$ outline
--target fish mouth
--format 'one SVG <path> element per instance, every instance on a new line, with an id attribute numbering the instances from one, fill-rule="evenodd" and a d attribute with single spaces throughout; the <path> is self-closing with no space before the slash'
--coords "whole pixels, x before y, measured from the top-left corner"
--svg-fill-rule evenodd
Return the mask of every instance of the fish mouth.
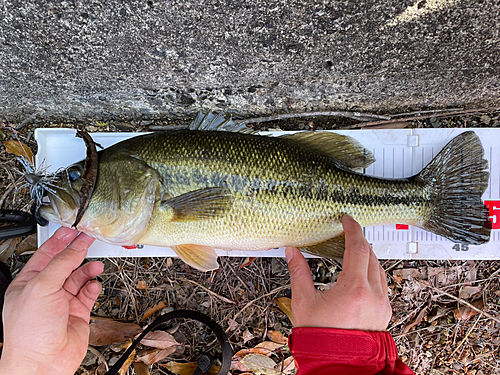
<path id="1" fill-rule="evenodd" d="M 79 205 L 79 197 L 76 191 L 69 192 L 61 189 L 57 189 L 51 192 L 48 191 L 46 196 L 43 197 L 39 209 L 40 216 L 52 222 L 67 226 L 73 224 L 74 220 L 75 220 Z"/>

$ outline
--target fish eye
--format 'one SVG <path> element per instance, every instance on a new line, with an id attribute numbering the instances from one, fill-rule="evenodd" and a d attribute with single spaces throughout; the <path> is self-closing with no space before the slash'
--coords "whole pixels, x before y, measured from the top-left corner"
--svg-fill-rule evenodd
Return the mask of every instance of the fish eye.
<path id="1" fill-rule="evenodd" d="M 79 171 L 75 169 L 68 171 L 68 176 L 70 181 L 72 182 L 80 178 L 80 174 L 81 175 Z"/>

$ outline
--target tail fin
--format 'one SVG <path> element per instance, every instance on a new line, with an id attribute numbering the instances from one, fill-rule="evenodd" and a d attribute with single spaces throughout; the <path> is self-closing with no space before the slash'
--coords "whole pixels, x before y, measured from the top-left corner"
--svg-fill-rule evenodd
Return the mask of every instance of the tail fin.
<path id="1" fill-rule="evenodd" d="M 489 241 L 491 229 L 487 227 L 489 213 L 482 200 L 482 195 L 488 186 L 489 174 L 486 170 L 489 163 L 483 158 L 484 152 L 481 142 L 474 132 L 469 131 L 461 134 L 448 143 L 444 148 L 416 177 L 425 181 L 431 188 L 430 198 L 432 209 L 423 224 L 424 228 L 453 241 L 467 243 L 473 245 L 479 245 Z"/>

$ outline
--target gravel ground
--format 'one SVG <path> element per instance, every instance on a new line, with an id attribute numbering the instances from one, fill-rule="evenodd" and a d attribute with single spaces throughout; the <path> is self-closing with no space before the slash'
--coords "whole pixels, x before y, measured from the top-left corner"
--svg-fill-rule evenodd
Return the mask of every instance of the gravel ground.
<path id="1" fill-rule="evenodd" d="M 495 374 L 500 372 L 500 325 L 496 320 L 500 319 L 500 262 L 496 261 L 381 261 L 388 276 L 393 316 L 389 329 L 395 339 L 402 359 L 418 374 Z M 144 326 L 162 312 L 158 312 L 149 319 L 142 320 L 143 314 L 160 301 L 165 301 L 167 308 L 163 310 L 187 308 L 197 310 L 207 314 L 220 323 L 228 333 L 234 352 L 240 349 L 252 348 L 264 340 L 271 329 L 289 335 L 292 327 L 286 314 L 278 307 L 276 298 L 290 296 L 289 279 L 285 260 L 276 258 L 260 258 L 240 269 L 243 258 L 220 258 L 221 266 L 219 270 L 207 273 L 198 272 L 174 258 L 145 258 L 103 259 L 106 269 L 100 277 L 104 287 L 93 312 L 97 316 L 114 318 Z M 400 121 L 384 122 L 375 126 L 395 127 L 498 127 L 500 123 L 500 111 L 491 109 L 444 117 L 442 113 L 422 113 L 394 116 Z M 82 123 L 76 122 L 70 123 L 28 123 L 16 131 L 15 124 L 0 123 L 0 138 L 21 140 L 36 152 L 33 132 L 36 127 L 84 127 L 89 131 L 148 131 L 152 127 L 178 127 L 184 124 L 148 121 L 132 123 L 90 121 Z M 21 168 L 17 161 L 0 144 L 0 208 L 29 210 L 30 204 L 27 189 L 17 189 L 22 184 L 21 176 L 13 170 Z M 357 126 L 354 120 L 336 117 L 286 120 L 258 124 L 257 129 L 305 130 L 336 129 Z M 30 256 L 17 253 L 34 248 L 33 235 L 30 239 L 0 242 L 0 256 L 4 255 L 14 274 L 20 270 Z M 172 354 L 171 360 L 190 359 L 199 352 L 199 344 L 204 341 L 211 345 L 209 336 L 196 327 L 182 326 L 175 334 L 177 339 L 191 342 L 182 351 Z M 342 266 L 334 261 L 313 259 L 308 261 L 319 288 L 327 288 L 329 283 L 334 282 Z M 83 374 L 101 373 L 96 356 L 90 352 L 79 371 Z M 115 344 L 96 348 L 108 363 L 113 363 L 121 350 Z M 272 358 L 278 363 L 286 359 L 290 353 L 285 349 L 280 349 Z M 170 374 L 167 369 L 156 364 L 151 369 L 152 374 Z"/>

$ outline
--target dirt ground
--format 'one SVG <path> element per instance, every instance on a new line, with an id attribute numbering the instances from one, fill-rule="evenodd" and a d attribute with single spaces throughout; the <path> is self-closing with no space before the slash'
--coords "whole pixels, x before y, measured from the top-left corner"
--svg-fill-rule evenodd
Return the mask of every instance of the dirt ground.
<path id="1" fill-rule="evenodd" d="M 380 261 L 387 274 L 393 316 L 388 329 L 395 339 L 401 358 L 418 374 L 500 374 L 500 261 Z M 228 334 L 234 353 L 241 349 L 253 348 L 269 338 L 272 331 L 280 332 L 286 337 L 291 333 L 292 325 L 288 317 L 279 307 L 277 298 L 290 296 L 289 278 L 285 260 L 278 258 L 260 258 L 241 268 L 245 260 L 241 258 L 222 257 L 219 270 L 206 273 L 196 271 L 176 258 L 114 258 L 102 259 L 106 269 L 99 278 L 103 285 L 103 291 L 96 304 L 92 315 L 137 324 L 144 327 L 158 316 L 173 309 L 186 309 L 197 310 L 210 316 L 222 326 Z M 493 109 L 462 112 L 456 110 L 448 116 L 446 112 L 398 114 L 389 121 L 380 120 L 376 127 L 500 127 L 500 111 Z M 156 122 L 146 124 L 102 123 L 90 121 L 86 123 L 33 123 L 16 130 L 16 124 L 0 123 L 0 140 L 7 141 L 13 139 L 23 142 L 35 153 L 37 148 L 32 135 L 36 127 L 83 127 L 89 131 L 149 131 L 153 125 L 160 128 L 182 125 Z M 30 210 L 30 201 L 27 189 L 19 188 L 23 183 L 22 174 L 15 171 L 22 169 L 15 157 L 0 143 L 0 209 Z M 191 361 L 203 350 L 214 347 L 213 337 L 195 324 L 182 323 L 169 329 L 183 346 L 160 362 L 164 364 L 170 361 Z M 318 119 L 305 118 L 258 124 L 260 129 L 300 130 L 305 129 L 331 129 L 355 127 L 356 121 L 336 118 Z M 29 258 L 23 251 L 35 249 L 36 243 L 35 234 L 28 238 L 0 241 L 0 257 L 10 265 L 13 273 L 17 274 Z M 104 368 L 103 361 L 110 366 L 124 350 L 119 344 L 92 347 L 79 370 L 80 374 L 101 374 Z M 332 260 L 312 259 L 308 261 L 318 288 L 328 288 L 341 271 L 341 264 Z M 273 350 L 271 357 L 278 367 L 291 355 L 285 346 Z M 163 300 L 166 307 L 144 320 L 144 313 Z M 157 362 L 148 371 L 152 374 L 172 374 Z M 143 370 L 130 368 L 127 372 L 144 374 Z M 294 373 L 292 368 L 282 373 Z"/>

